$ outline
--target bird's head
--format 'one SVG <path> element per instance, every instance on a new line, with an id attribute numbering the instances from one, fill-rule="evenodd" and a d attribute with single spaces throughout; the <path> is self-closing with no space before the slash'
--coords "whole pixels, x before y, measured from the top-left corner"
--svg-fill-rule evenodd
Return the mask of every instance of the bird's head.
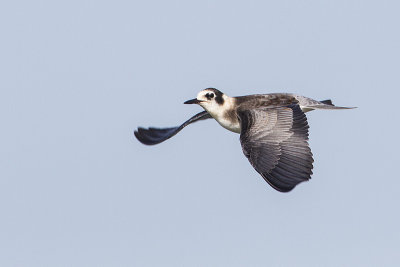
<path id="1" fill-rule="evenodd" d="M 201 106 L 212 115 L 219 112 L 219 111 L 223 109 L 224 103 L 228 100 L 228 96 L 227 96 L 220 91 L 214 88 L 208 88 L 199 92 L 196 98 L 188 101 L 184 102 L 184 104 L 198 104 Z"/>

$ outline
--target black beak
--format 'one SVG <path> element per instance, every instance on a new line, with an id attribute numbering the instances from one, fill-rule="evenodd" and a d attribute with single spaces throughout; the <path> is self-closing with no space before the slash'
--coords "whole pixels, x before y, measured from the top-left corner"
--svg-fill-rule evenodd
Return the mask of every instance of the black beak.
<path id="1" fill-rule="evenodd" d="M 184 104 L 199 104 L 200 102 L 204 102 L 203 101 L 196 99 L 190 99 L 192 100 L 185 101 Z"/>

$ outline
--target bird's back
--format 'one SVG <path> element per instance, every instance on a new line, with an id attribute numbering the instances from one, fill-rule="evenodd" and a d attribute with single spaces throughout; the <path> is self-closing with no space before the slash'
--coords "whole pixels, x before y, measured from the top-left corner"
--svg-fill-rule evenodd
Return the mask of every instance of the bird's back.
<path id="1" fill-rule="evenodd" d="M 310 98 L 299 95 L 288 93 L 272 93 L 270 94 L 260 94 L 250 95 L 244 96 L 234 97 L 238 108 L 243 110 L 247 109 L 251 109 L 263 107 L 271 107 L 286 106 L 292 104 L 298 104 L 304 112 L 316 109 L 350 109 L 347 107 L 339 107 L 332 104 L 331 100 L 318 101 Z"/>
<path id="2" fill-rule="evenodd" d="M 290 104 L 297 103 L 298 101 L 295 95 L 287 93 L 272 93 L 270 94 L 259 94 L 234 97 L 238 109 L 252 109 L 262 107 L 270 107 L 290 105 Z"/>

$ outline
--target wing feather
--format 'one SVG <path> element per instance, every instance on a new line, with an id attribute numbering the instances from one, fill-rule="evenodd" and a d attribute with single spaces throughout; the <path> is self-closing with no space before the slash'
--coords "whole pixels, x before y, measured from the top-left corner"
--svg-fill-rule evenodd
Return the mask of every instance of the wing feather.
<path id="1" fill-rule="evenodd" d="M 242 126 L 240 139 L 243 151 L 245 155 L 249 160 L 251 164 L 272 187 L 281 192 L 287 192 L 291 190 L 299 183 L 310 179 L 312 173 L 313 163 L 312 154 L 308 144 L 308 127 L 307 118 L 298 105 L 293 105 L 268 108 L 262 107 L 251 110 L 242 110 L 238 111 L 238 116 Z"/>
<path id="2" fill-rule="evenodd" d="M 164 128 L 157 128 L 151 127 L 146 129 L 146 128 L 139 127 L 134 133 L 135 137 L 142 143 L 148 145 L 153 145 L 161 143 L 175 135 L 185 127 L 194 122 L 207 119 L 212 118 L 208 112 L 204 111 L 195 115 L 181 125 L 176 127 Z"/>

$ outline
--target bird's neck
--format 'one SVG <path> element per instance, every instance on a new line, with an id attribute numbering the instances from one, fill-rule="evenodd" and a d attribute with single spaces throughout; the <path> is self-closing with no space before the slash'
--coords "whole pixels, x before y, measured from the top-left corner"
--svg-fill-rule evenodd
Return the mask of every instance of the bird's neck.
<path id="1" fill-rule="evenodd" d="M 236 110 L 236 99 L 228 96 L 224 95 L 224 100 L 223 104 L 218 107 L 211 110 L 207 110 L 210 115 L 223 127 L 231 131 L 236 133 L 240 133 L 241 130 L 239 121 L 237 117 Z"/>

